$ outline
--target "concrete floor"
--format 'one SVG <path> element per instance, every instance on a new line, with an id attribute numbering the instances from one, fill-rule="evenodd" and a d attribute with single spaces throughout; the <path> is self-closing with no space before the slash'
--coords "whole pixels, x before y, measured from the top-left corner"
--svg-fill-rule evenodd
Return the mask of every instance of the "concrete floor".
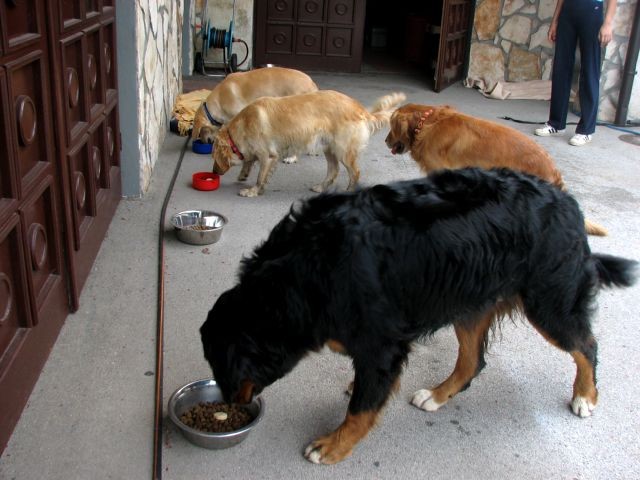
<path id="1" fill-rule="evenodd" d="M 442 331 L 412 353 L 398 395 L 390 401 L 380 425 L 358 446 L 351 458 L 335 466 L 316 466 L 303 459 L 302 450 L 311 439 L 336 427 L 344 416 L 348 400 L 342 392 L 352 376 L 348 359 L 326 352 L 309 356 L 292 373 L 265 390 L 266 414 L 247 441 L 230 450 L 210 451 L 192 446 L 166 421 L 163 450 L 164 479 L 303 479 L 471 478 L 584 479 L 640 479 L 640 418 L 637 414 L 640 385 L 636 380 L 640 357 L 640 286 L 631 289 L 601 292 L 593 326 L 599 342 L 599 405 L 591 419 L 577 419 L 568 408 L 575 369 L 570 356 L 547 344 L 526 322 L 506 323 L 487 356 L 487 366 L 469 388 L 436 413 L 423 412 L 409 405 L 412 392 L 443 380 L 454 366 L 458 346 L 451 330 Z M 149 193 L 142 200 L 121 202 L 83 292 L 79 312 L 69 316 L 0 463 L 0 479 L 143 479 L 151 477 L 152 459 L 154 367 L 156 315 L 157 224 L 164 196 L 185 139 L 168 133 Z M 210 169 L 210 158 L 187 151 L 167 212 L 164 401 L 183 383 L 211 375 L 201 351 L 198 329 L 218 295 L 234 284 L 239 260 L 258 244 L 297 198 L 312 195 L 308 188 L 324 176 L 325 164 L 323 157 L 303 156 L 296 165 L 279 165 L 263 197 L 252 199 L 238 197 L 237 168 L 225 175 L 217 192 L 198 192 L 189 187 L 192 172 Z M 579 148 L 568 146 L 567 137 L 535 138 L 555 156 L 569 186 L 589 218 L 609 228 L 609 237 L 589 239 L 594 251 L 640 259 L 640 147 L 620 141 L 621 132 L 600 126 L 592 144 Z M 409 102 L 452 105 L 469 114 L 494 120 L 503 115 L 540 122 L 546 119 L 548 102 L 485 100 L 479 93 L 456 84 L 438 95 L 426 89 L 423 80 L 395 75 L 317 75 L 313 75 L 320 87 L 340 90 L 369 105 L 379 96 L 397 90 L 406 92 Z M 192 207 L 218 210 L 230 219 L 219 244 L 196 248 L 176 241 L 167 222 L 172 214 Z M 362 185 L 415 177 L 420 174 L 410 156 L 392 157 L 383 142 L 386 131 L 375 134 L 361 159 Z M 534 126 L 505 122 L 520 131 L 531 132 Z M 342 169 L 337 187 L 346 186 L 346 174 Z"/>

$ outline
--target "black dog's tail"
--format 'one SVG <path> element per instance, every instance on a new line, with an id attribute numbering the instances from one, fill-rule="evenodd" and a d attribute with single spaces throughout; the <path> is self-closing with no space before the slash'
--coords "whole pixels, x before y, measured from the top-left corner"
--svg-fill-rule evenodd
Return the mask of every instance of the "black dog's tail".
<path id="1" fill-rule="evenodd" d="M 638 262 L 619 257 L 602 254 L 593 254 L 592 257 L 595 263 L 598 274 L 599 281 L 601 286 L 610 287 L 616 286 L 621 287 L 628 287 L 634 284 L 637 279 L 637 272 Z"/>

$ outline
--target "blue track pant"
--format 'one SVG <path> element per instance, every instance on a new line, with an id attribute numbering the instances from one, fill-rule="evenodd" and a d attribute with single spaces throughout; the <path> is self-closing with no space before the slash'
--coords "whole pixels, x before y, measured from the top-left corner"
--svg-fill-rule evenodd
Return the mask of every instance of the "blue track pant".
<path id="1" fill-rule="evenodd" d="M 572 78 L 575 59 L 576 45 L 580 50 L 580 64 L 579 96 L 581 117 L 576 129 L 577 134 L 593 134 L 595 130 L 598 106 L 601 63 L 601 46 L 597 36 L 603 22 L 604 3 L 593 0 L 565 0 L 558 20 L 552 76 L 552 86 L 549 124 L 559 130 L 565 129 Z"/>

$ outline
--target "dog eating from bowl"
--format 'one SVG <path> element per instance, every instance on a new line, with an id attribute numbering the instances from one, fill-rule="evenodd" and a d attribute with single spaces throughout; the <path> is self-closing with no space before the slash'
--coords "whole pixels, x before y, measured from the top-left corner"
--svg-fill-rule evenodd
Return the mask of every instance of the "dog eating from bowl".
<path id="1" fill-rule="evenodd" d="M 327 347 L 351 357 L 354 369 L 353 389 L 344 421 L 335 430 L 312 441 L 305 449 L 305 458 L 316 464 L 333 464 L 346 459 L 377 422 L 392 393 L 399 388 L 400 377 L 415 340 L 452 325 L 459 342 L 458 360 L 451 375 L 439 385 L 416 390 L 410 403 L 431 415 L 468 386 L 485 365 L 484 355 L 492 326 L 511 313 L 522 313 L 547 341 L 571 355 L 577 367 L 570 408 L 577 417 L 589 417 L 599 401 L 596 385 L 597 342 L 591 330 L 594 300 L 600 288 L 630 286 L 635 280 L 636 261 L 590 252 L 580 207 L 570 195 L 536 177 L 505 169 L 487 170 L 468 168 L 435 172 L 424 178 L 347 192 L 322 194 L 300 202 L 274 227 L 268 238 L 243 260 L 237 284 L 218 298 L 200 330 L 204 353 L 226 402 L 248 403 L 264 389 L 291 371 L 306 354 Z"/>

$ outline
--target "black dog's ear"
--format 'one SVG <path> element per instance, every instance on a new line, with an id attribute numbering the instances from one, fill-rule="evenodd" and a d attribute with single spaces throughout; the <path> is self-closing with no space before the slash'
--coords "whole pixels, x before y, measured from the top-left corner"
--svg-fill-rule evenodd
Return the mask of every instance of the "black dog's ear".
<path id="1" fill-rule="evenodd" d="M 372 197 L 375 200 L 387 203 L 396 201 L 399 195 L 397 191 L 391 186 L 382 184 L 379 184 L 372 187 L 370 191 L 371 191 Z"/>
<path id="2" fill-rule="evenodd" d="M 482 203 L 496 199 L 500 190 L 500 185 L 502 182 L 495 172 L 484 172 L 477 168 L 463 168 L 465 169 L 447 170 L 441 170 L 433 173 L 430 177 L 441 192 L 442 197 L 454 200 L 457 204 L 463 204 L 467 203 L 471 205 Z"/>
<path id="3" fill-rule="evenodd" d="M 371 206 L 373 210 L 380 219 L 384 221 L 392 220 L 394 216 L 394 211 L 400 203 L 400 194 L 392 186 L 379 184 L 374 186 L 369 189 Z"/>
<path id="4" fill-rule="evenodd" d="M 215 334 L 228 331 L 230 328 L 237 324 L 233 321 L 238 311 L 238 299 L 237 286 L 222 293 L 218 298 L 209 312 L 206 320 L 200 328 L 200 333 L 202 337 L 209 337 Z"/>

